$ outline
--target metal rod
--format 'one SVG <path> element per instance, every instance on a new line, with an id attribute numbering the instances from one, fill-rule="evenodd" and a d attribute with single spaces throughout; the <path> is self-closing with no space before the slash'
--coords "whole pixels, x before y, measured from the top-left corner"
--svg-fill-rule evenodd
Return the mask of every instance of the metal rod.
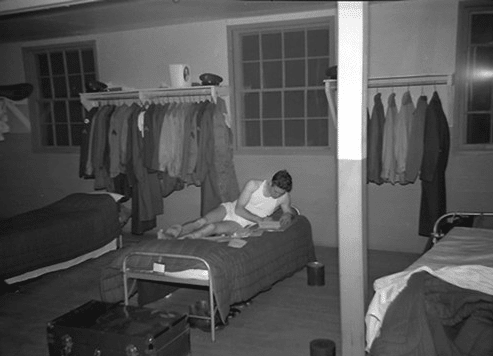
<path id="1" fill-rule="evenodd" d="M 368 88 L 402 87 L 438 85 L 453 85 L 453 75 L 447 74 L 424 74 L 422 75 L 408 75 L 398 76 L 378 77 L 368 78 Z M 324 80 L 326 87 L 336 91 L 337 88 L 337 79 L 330 79 L 328 80 Z"/>

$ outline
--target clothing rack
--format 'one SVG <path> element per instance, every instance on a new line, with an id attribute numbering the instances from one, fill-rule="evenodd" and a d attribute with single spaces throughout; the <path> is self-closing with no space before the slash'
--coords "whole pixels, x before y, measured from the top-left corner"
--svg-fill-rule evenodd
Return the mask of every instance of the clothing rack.
<path id="1" fill-rule="evenodd" d="M 92 93 L 86 93 L 80 94 L 81 102 L 88 112 L 93 107 L 105 105 L 119 105 L 136 103 L 140 105 L 153 104 L 161 104 L 173 102 L 181 103 L 194 102 L 198 102 L 210 100 L 216 103 L 217 98 L 229 95 L 228 87 L 216 86 L 195 86 L 187 88 L 160 88 L 116 91 L 112 91 Z"/>
<path id="2" fill-rule="evenodd" d="M 385 88 L 402 87 L 440 85 L 452 86 L 454 77 L 453 74 L 424 74 L 420 75 L 408 75 L 398 76 L 378 77 L 368 78 L 368 88 Z M 326 96 L 329 103 L 329 107 L 330 113 L 334 121 L 336 125 L 337 112 L 336 107 L 336 102 L 333 96 L 333 92 L 337 91 L 337 79 L 329 79 L 324 80 Z"/>

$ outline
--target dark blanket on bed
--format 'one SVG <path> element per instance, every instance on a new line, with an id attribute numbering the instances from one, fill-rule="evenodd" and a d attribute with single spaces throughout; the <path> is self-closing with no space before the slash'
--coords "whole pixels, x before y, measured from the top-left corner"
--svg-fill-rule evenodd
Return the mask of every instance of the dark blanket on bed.
<path id="1" fill-rule="evenodd" d="M 425 272 L 420 272 L 411 276 L 407 285 L 388 308 L 378 337 L 373 342 L 370 354 L 374 356 L 467 356 L 493 356 L 493 296 L 455 286 Z"/>
<path id="2" fill-rule="evenodd" d="M 250 299 L 261 291 L 268 289 L 276 282 L 291 275 L 305 266 L 307 262 L 315 261 L 315 255 L 310 222 L 303 216 L 297 216 L 290 227 L 283 232 L 264 232 L 262 236 L 244 238 L 247 244 L 240 248 L 229 247 L 227 242 L 208 241 L 203 239 L 167 240 L 153 240 L 143 242 L 123 251 L 113 262 L 109 268 L 103 270 L 101 281 L 101 296 L 103 301 L 112 302 L 122 301 L 123 297 L 122 262 L 126 254 L 131 251 L 157 252 L 177 254 L 192 255 L 205 259 L 211 267 L 216 300 L 221 318 L 225 321 L 229 312 L 230 305 Z M 166 270 L 170 272 L 194 268 L 204 269 L 200 262 L 190 262 L 165 260 Z M 152 269 L 153 257 L 131 257 L 127 265 L 141 269 Z"/>
<path id="3" fill-rule="evenodd" d="M 40 268 L 67 261 L 99 248 L 105 245 L 121 234 L 121 229 L 117 204 L 111 196 L 104 194 L 97 194 L 75 193 L 40 209 L 31 211 L 0 221 L 0 280 L 7 279 Z"/>

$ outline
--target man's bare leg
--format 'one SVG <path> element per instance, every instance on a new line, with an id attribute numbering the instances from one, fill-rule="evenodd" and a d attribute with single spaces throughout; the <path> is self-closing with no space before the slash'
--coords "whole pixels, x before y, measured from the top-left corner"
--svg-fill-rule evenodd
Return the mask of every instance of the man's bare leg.
<path id="1" fill-rule="evenodd" d="M 201 228 L 195 231 L 183 235 L 178 238 L 183 239 L 187 238 L 194 239 L 202 238 L 215 235 L 219 235 L 223 234 L 230 235 L 237 231 L 242 226 L 237 223 L 232 221 L 223 221 L 207 224 Z"/>
<path id="2" fill-rule="evenodd" d="M 173 239 L 188 235 L 204 227 L 208 224 L 219 222 L 226 216 L 226 210 L 224 206 L 220 205 L 205 215 L 205 216 L 193 221 L 186 223 L 182 225 L 177 224 L 170 227 L 164 232 L 161 230 L 158 231 L 158 239 Z"/>

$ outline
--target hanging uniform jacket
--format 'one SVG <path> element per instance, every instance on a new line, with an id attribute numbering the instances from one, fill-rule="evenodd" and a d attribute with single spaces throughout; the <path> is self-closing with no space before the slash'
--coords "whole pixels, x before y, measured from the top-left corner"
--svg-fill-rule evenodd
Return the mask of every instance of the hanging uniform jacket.
<path id="1" fill-rule="evenodd" d="M 130 111 L 129 107 L 126 105 L 122 105 L 115 108 L 115 109 L 110 117 L 108 134 L 109 156 L 109 173 L 111 178 L 113 178 L 120 174 L 120 151 L 121 147 L 120 145 L 122 130 L 123 122 L 124 122 L 123 118 L 126 113 Z"/>
<path id="2" fill-rule="evenodd" d="M 410 92 L 407 91 L 403 94 L 401 107 L 396 117 L 396 120 L 394 126 L 394 154 L 396 162 L 395 171 L 396 176 L 395 180 L 402 184 L 407 184 L 405 177 L 406 163 L 408 149 L 409 131 L 409 126 L 412 119 L 412 116 L 415 109 Z"/>
<path id="3" fill-rule="evenodd" d="M 423 155 L 425 117 L 427 105 L 427 96 L 421 95 L 418 99 L 414 113 L 413 111 L 412 119 L 410 123 L 410 132 L 408 146 L 408 151 L 406 161 L 405 180 L 410 183 L 414 183 L 418 176 Z"/>
<path id="4" fill-rule="evenodd" d="M 81 145 L 79 163 L 79 178 L 93 178 L 93 175 L 86 175 L 86 167 L 88 163 L 89 157 L 90 136 L 91 128 L 93 121 L 94 117 L 100 108 L 94 107 L 85 114 L 84 124 L 81 135 Z"/>
<path id="5" fill-rule="evenodd" d="M 422 182 L 422 189 L 420 209 L 419 230 L 419 234 L 423 236 L 430 236 L 432 232 L 435 221 L 441 216 L 446 213 L 446 190 L 445 173 L 448 162 L 449 151 L 450 147 L 450 135 L 448 123 L 439 97 L 437 92 L 435 91 L 427 107 L 425 119 L 423 158 L 421 168 L 420 178 Z"/>
<path id="6" fill-rule="evenodd" d="M 102 109 L 95 122 L 95 128 L 92 145 L 92 161 L 95 179 L 94 184 L 94 189 L 96 190 L 105 189 L 109 191 L 113 191 L 112 186 L 112 182 L 109 175 L 109 154 L 108 133 L 110 118 L 116 107 L 112 105 L 106 107 L 107 111 Z"/>
<path id="7" fill-rule="evenodd" d="M 388 104 L 385 121 L 384 130 L 382 152 L 382 169 L 381 176 L 384 182 L 389 182 L 393 184 L 395 183 L 395 165 L 396 165 L 394 153 L 394 123 L 396 119 L 397 113 L 397 108 L 395 100 L 395 93 L 390 93 L 388 100 Z"/>
<path id="8" fill-rule="evenodd" d="M 381 92 L 374 95 L 374 104 L 368 125 L 367 140 L 368 153 L 367 166 L 367 181 L 372 182 L 379 185 L 383 183 L 383 180 L 381 176 L 382 168 L 382 157 L 383 137 L 385 121 L 385 114 L 383 104 L 381 100 Z"/>

